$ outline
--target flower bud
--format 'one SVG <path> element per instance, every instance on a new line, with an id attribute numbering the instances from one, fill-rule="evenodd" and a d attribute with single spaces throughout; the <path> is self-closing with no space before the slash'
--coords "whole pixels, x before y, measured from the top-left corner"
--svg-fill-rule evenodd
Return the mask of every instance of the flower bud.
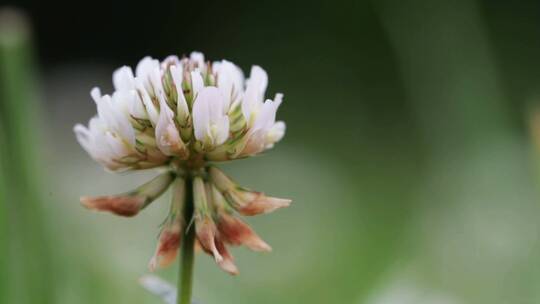
<path id="1" fill-rule="evenodd" d="M 263 213 L 269 213 L 279 208 L 290 206 L 291 200 L 289 199 L 285 199 L 269 197 L 260 192 L 249 191 L 241 187 L 234 182 L 220 170 L 212 166 L 209 170 L 211 179 L 214 184 L 224 196 L 232 207 L 240 213 L 244 215 L 255 215 Z"/>
<path id="2" fill-rule="evenodd" d="M 91 197 L 81 197 L 80 201 L 86 208 L 101 211 L 107 211 L 122 216 L 130 217 L 135 215 L 163 193 L 168 187 L 172 181 L 174 176 L 172 172 L 166 172 L 137 188 L 136 190 L 123 194 L 109 196 Z"/>

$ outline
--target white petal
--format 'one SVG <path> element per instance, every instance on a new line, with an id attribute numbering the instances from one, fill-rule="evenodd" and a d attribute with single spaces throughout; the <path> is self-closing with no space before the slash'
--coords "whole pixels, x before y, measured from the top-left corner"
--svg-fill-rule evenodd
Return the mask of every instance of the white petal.
<path id="1" fill-rule="evenodd" d="M 256 66 L 252 66 L 252 67 L 248 81 L 247 85 L 249 86 L 249 83 L 253 82 L 256 86 L 258 89 L 260 94 L 264 95 L 265 92 L 267 88 L 268 82 L 268 77 L 266 71 L 259 66 L 254 65 Z"/>
<path id="2" fill-rule="evenodd" d="M 260 112 L 256 117 L 251 130 L 260 130 L 267 131 L 274 124 L 277 110 L 279 103 L 269 100 L 267 100 L 263 105 Z"/>
<path id="3" fill-rule="evenodd" d="M 222 143 L 228 138 L 229 126 L 228 116 L 223 113 L 223 106 L 224 102 L 220 91 L 215 87 L 204 87 L 199 93 L 194 103 L 193 110 L 193 123 L 195 136 L 197 140 L 205 142 L 206 144 L 214 146 Z"/>
<path id="4" fill-rule="evenodd" d="M 262 106 L 265 91 L 267 86 L 268 80 L 267 74 L 263 69 L 258 66 L 253 66 L 251 70 L 250 77 L 247 81 L 246 91 L 243 97 L 242 108 L 243 113 L 246 120 L 247 120 L 249 124 L 252 120 L 252 116 L 257 114 L 260 110 Z"/>
<path id="5" fill-rule="evenodd" d="M 286 126 L 284 122 L 282 121 L 277 121 L 268 131 L 266 137 L 266 148 L 271 148 L 274 144 L 282 139 L 284 135 L 286 130 Z"/>
<path id="6" fill-rule="evenodd" d="M 141 80 L 137 78 L 136 81 L 136 87 L 142 101 L 146 110 L 149 119 L 154 126 L 158 123 L 159 114 L 148 93 L 143 84 Z"/>
<path id="7" fill-rule="evenodd" d="M 132 90 L 135 88 L 133 71 L 130 67 L 124 66 L 120 68 L 113 72 L 113 83 L 115 90 Z"/>
<path id="8" fill-rule="evenodd" d="M 228 110 L 230 105 L 235 101 L 240 99 L 243 92 L 243 87 L 244 77 L 242 72 L 240 68 L 239 68 L 231 62 L 224 60 L 220 62 L 214 62 L 213 68 L 216 73 L 217 77 L 217 86 L 221 91 L 225 100 L 225 109 Z"/>
<path id="9" fill-rule="evenodd" d="M 193 104 L 193 111 L 192 115 L 193 119 L 194 134 L 196 139 L 200 141 L 203 141 L 209 132 L 209 125 L 210 117 L 209 105 L 210 101 L 209 98 L 203 89 L 197 96 Z"/>
<path id="10" fill-rule="evenodd" d="M 282 102 L 283 98 L 283 94 L 281 93 L 276 93 L 275 97 L 274 98 L 274 102 L 277 104 L 276 107 L 279 107 Z"/>
<path id="11" fill-rule="evenodd" d="M 136 145 L 135 144 L 135 136 L 133 128 L 129 120 L 127 109 L 124 104 L 115 99 L 113 100 L 111 96 L 105 94 L 102 98 L 103 111 L 107 111 L 106 122 L 109 128 L 118 135 L 125 141 L 132 146 Z"/>
<path id="12" fill-rule="evenodd" d="M 214 145 L 220 145 L 222 144 L 228 139 L 229 135 L 229 120 L 228 116 L 222 116 L 220 120 L 216 123 L 215 128 L 217 131 L 215 135 L 214 133 Z"/>
<path id="13" fill-rule="evenodd" d="M 150 72 L 149 77 L 150 81 L 151 91 L 156 97 L 160 98 L 165 95 L 164 94 L 164 90 L 162 80 L 162 75 L 161 71 L 159 67 L 156 67 Z"/>
<path id="14" fill-rule="evenodd" d="M 113 154 L 114 158 L 119 159 L 129 154 L 129 150 L 126 147 L 123 141 L 112 133 L 113 132 L 106 132 L 105 134 L 106 142 L 108 145 L 110 149 Z"/>
<path id="15" fill-rule="evenodd" d="M 204 83 L 200 70 L 197 69 L 191 72 L 192 86 L 193 92 L 193 96 L 197 96 L 200 90 L 204 88 Z"/>
<path id="16" fill-rule="evenodd" d="M 74 126 L 74 131 L 76 135 L 76 138 L 78 142 L 84 149 L 88 154 L 94 158 L 95 158 L 95 155 L 92 143 L 92 135 L 89 129 L 83 125 L 82 124 L 78 124 Z"/>
<path id="17" fill-rule="evenodd" d="M 136 118 L 144 119 L 148 119 L 148 117 L 145 106 L 138 93 L 134 90 L 130 91 L 129 90 L 130 98 L 130 102 L 128 105 L 128 110 L 130 114 L 131 115 Z"/>
<path id="18" fill-rule="evenodd" d="M 164 69 L 168 66 L 171 65 L 179 65 L 180 63 L 180 61 L 178 57 L 174 55 L 171 55 L 167 57 L 162 61 L 161 67 Z"/>
<path id="19" fill-rule="evenodd" d="M 104 123 L 96 116 L 91 119 L 89 123 L 89 127 L 87 128 L 79 124 L 74 127 L 74 129 L 78 141 L 92 158 L 105 166 L 113 170 L 118 168 L 118 164 L 114 162 L 115 153 L 112 152 L 105 135 L 106 127 Z"/>
<path id="20" fill-rule="evenodd" d="M 96 103 L 96 105 L 101 98 L 101 92 L 99 88 L 98 87 L 94 87 L 93 89 L 92 87 L 91 93 L 90 91 L 91 96 Z"/>
<path id="21" fill-rule="evenodd" d="M 190 60 L 194 61 L 201 70 L 204 70 L 204 59 L 205 61 L 204 55 L 203 53 L 194 51 L 190 55 Z"/>
<path id="22" fill-rule="evenodd" d="M 138 79 L 140 79 L 144 87 L 149 93 L 153 93 L 153 88 L 150 81 L 151 75 L 156 69 L 159 71 L 159 61 L 147 56 L 142 59 L 138 64 L 136 68 L 136 75 Z"/>

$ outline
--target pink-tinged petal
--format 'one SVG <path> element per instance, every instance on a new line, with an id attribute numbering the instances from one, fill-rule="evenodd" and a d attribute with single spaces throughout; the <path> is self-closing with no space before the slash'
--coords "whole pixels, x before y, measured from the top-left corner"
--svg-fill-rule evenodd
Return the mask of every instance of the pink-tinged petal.
<path id="1" fill-rule="evenodd" d="M 254 251 L 271 251 L 271 247 L 265 242 L 245 223 L 241 220 L 222 211 L 219 216 L 218 229 L 223 240 L 227 243 L 238 246 L 240 245 L 244 245 Z"/>
<path id="2" fill-rule="evenodd" d="M 121 216 L 130 217 L 134 216 L 139 213 L 139 212 L 145 204 L 146 198 L 142 196 L 117 195 L 119 196 L 111 196 L 89 197 L 81 197 L 81 201 L 82 205 L 89 209 L 93 210 L 102 211 L 107 211 L 115 214 Z"/>

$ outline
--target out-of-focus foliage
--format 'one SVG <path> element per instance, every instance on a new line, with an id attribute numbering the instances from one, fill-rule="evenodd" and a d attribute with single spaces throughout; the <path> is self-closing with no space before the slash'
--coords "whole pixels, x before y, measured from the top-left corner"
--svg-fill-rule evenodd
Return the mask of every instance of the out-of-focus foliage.
<path id="1" fill-rule="evenodd" d="M 39 66 L 37 75 L 20 74 L 14 60 L 1 61 L 2 86 L 18 77 L 39 76 L 42 95 L 37 101 L 27 96 L 26 81 L 16 81 L 17 107 L 0 90 L 0 165 L 0 215 L 1 249 L 18 244 L 25 250 L 8 249 L 10 266 L 0 276 L 0 303 L 155 303 L 159 301 L 137 284 L 156 245 L 157 223 L 167 215 L 167 196 L 131 220 L 85 211 L 78 203 L 78 196 L 123 192 L 142 182 L 154 173 L 110 174 L 91 161 L 75 141 L 71 127 L 96 112 L 88 93 L 93 85 L 110 88 L 111 70 L 120 65 L 134 65 L 144 54 L 158 57 L 200 49 L 211 59 L 229 58 L 247 70 L 252 62 L 265 67 L 271 78 L 270 96 L 278 91 L 286 94 L 278 115 L 289 123 L 286 139 L 264 156 L 224 165 L 227 171 L 245 186 L 295 200 L 291 207 L 266 217 L 247 220 L 275 250 L 269 254 L 255 254 L 242 249 L 233 250 L 242 274 L 234 279 L 218 271 L 207 256 L 197 255 L 194 296 L 201 303 L 366 303 L 371 304 L 446 303 L 538 303 L 539 299 L 540 269 L 538 167 L 527 129 L 528 110 L 538 103 L 540 79 L 540 4 L 536 1 L 381 1 L 345 1 L 275 2 L 251 1 L 206 3 L 167 1 L 154 5 L 132 5 L 129 10 L 119 3 L 80 5 L 87 14 L 66 14 L 55 4 L 17 3 L 28 11 L 34 25 Z M 38 119 L 29 119 L 23 109 L 29 105 L 40 109 Z M 177 267 L 157 273 L 174 283 Z M 3 293 L 7 285 L 14 290 L 32 290 L 29 294 Z M 16 132 L 4 126 L 27 126 Z"/>

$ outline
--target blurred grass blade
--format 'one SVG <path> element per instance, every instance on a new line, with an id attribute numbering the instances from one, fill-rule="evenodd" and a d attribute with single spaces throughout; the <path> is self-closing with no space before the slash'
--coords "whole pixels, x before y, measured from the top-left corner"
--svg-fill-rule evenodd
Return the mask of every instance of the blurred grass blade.
<path id="1" fill-rule="evenodd" d="M 29 23 L 22 13 L 13 9 L 0 9 L 0 135 L 1 145 L 0 156 L 1 170 L 0 179 L 2 191 L 0 197 L 1 203 L 0 212 L 4 215 L 2 221 L 2 234 L 8 236 L 1 241 L 9 248 L 3 251 L 2 261 L 8 261 L 1 272 L 3 277 L 3 303 L 54 303 L 52 296 L 54 291 L 54 275 L 50 268 L 52 264 L 42 218 L 37 154 L 40 149 L 36 134 L 37 127 L 35 117 L 37 106 L 35 98 L 33 56 Z"/>
<path id="2" fill-rule="evenodd" d="M 483 19 L 477 1 L 460 0 L 454 1 L 432 0 L 419 0 L 399 2 L 386 0 L 374 2 L 379 11 L 382 22 L 391 43 L 394 47 L 404 83 L 424 133 L 424 137 L 434 152 L 443 155 L 472 146 L 476 146 L 501 134 L 507 135 L 510 120 L 501 87 L 496 64 Z"/>

